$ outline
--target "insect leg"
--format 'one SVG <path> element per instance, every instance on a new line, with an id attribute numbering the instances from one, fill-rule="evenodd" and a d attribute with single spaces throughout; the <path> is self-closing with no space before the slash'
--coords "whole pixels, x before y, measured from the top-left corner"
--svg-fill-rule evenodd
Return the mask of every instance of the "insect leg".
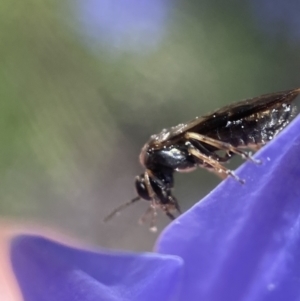
<path id="1" fill-rule="evenodd" d="M 156 208 L 156 202 L 157 196 L 153 189 L 151 185 L 150 178 L 152 174 L 151 171 L 146 170 L 144 175 L 146 187 L 147 187 L 148 193 L 151 199 L 151 204 L 148 210 L 151 214 L 150 231 L 155 232 L 157 231 L 156 222 L 157 211 Z"/>
<path id="2" fill-rule="evenodd" d="M 178 213 L 180 214 L 182 213 L 178 200 L 173 196 L 171 196 L 171 201 Z"/>
<path id="3" fill-rule="evenodd" d="M 210 145 L 204 143 L 198 140 L 193 139 L 189 139 L 190 143 L 197 149 L 202 153 L 207 155 L 216 160 L 219 162 L 224 162 L 224 163 L 231 159 L 234 154 L 228 150 L 225 154 L 224 156 L 221 156 L 214 152 L 213 152 L 206 147 L 209 147 Z"/>
<path id="4" fill-rule="evenodd" d="M 189 149 L 189 153 L 193 156 L 199 159 L 209 165 L 216 170 L 216 171 L 225 175 L 229 175 L 233 177 L 236 180 L 243 184 L 246 182 L 237 176 L 236 176 L 233 171 L 230 170 L 225 167 L 217 161 L 202 153 L 196 149 L 192 147 L 190 148 Z"/>
<path id="5" fill-rule="evenodd" d="M 241 150 L 233 146 L 229 143 L 224 142 L 205 136 L 197 133 L 191 132 L 187 132 L 184 136 L 188 139 L 194 139 L 204 143 L 208 144 L 217 148 L 229 151 L 235 154 L 239 155 L 243 158 L 251 161 L 257 164 L 262 163 L 258 160 L 256 160 L 249 155 L 248 153 Z"/>
<path id="6" fill-rule="evenodd" d="M 175 220 L 175 216 L 168 211 L 165 211 L 165 213 L 171 220 Z"/>
<path id="7" fill-rule="evenodd" d="M 151 204 L 152 209 L 151 214 L 150 228 L 148 229 L 152 232 L 157 232 L 156 219 L 157 213 L 156 208 L 153 208 Z"/>
<path id="8" fill-rule="evenodd" d="M 145 212 L 139 219 L 139 224 L 144 224 L 148 217 L 152 212 L 152 208 L 150 205 L 147 210 Z"/>
<path id="9" fill-rule="evenodd" d="M 155 200 L 156 195 L 153 189 L 150 181 L 150 177 L 152 176 L 152 172 L 147 170 L 146 170 L 144 174 L 145 184 L 147 188 L 147 190 L 149 195 L 153 202 L 154 198 Z"/>

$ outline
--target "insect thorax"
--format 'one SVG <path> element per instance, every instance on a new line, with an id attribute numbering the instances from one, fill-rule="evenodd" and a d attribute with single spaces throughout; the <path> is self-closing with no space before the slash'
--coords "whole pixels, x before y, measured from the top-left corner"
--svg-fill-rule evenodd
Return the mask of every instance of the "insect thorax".
<path id="1" fill-rule="evenodd" d="M 191 168 L 195 165 L 195 161 L 189 154 L 187 146 L 178 144 L 179 145 L 172 145 L 163 147 L 159 149 L 149 148 L 143 157 L 144 161 L 144 166 L 150 170 L 157 169 L 167 170 L 169 169 L 173 171 L 176 170 L 182 170 Z"/>

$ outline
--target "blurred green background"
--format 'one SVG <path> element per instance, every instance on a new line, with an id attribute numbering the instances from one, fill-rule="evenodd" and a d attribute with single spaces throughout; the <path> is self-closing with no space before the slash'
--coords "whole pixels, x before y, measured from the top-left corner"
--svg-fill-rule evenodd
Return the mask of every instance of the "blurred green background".
<path id="1" fill-rule="evenodd" d="M 2 217 L 39 223 L 60 229 L 90 243 L 108 247 L 135 250 L 151 250 L 157 235 L 148 231 L 148 225 L 138 227 L 137 220 L 149 205 L 144 202 L 138 203 L 107 224 L 102 224 L 102 219 L 116 206 L 135 196 L 133 184 L 134 176 L 142 172 L 138 159 L 139 151 L 150 135 L 158 132 L 163 128 L 178 124 L 240 99 L 300 86 L 300 41 L 299 4 L 294 1 L 228 1 L 179 1 L 155 0 L 151 1 L 63 0 L 1 0 L 0 7 L 0 179 L 0 211 Z M 187 209 L 213 189 L 221 181 L 212 174 L 200 170 L 193 173 L 176 175 L 176 194 L 183 209 Z M 157 225 L 161 231 L 170 221 L 160 213 Z"/>

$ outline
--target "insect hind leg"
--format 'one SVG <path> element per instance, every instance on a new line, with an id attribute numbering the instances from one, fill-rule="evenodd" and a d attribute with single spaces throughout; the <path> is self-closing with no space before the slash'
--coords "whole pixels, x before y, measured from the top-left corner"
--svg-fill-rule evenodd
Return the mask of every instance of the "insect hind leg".
<path id="1" fill-rule="evenodd" d="M 260 164 L 262 162 L 259 160 L 254 159 L 249 153 L 248 153 L 239 149 L 235 147 L 229 143 L 224 142 L 211 138 L 207 136 L 192 132 L 187 132 L 184 136 L 188 139 L 193 139 L 212 146 L 216 147 L 217 149 L 224 150 L 231 153 L 236 154 L 240 156 L 244 159 L 250 160 L 251 161 L 256 164 Z"/>
<path id="2" fill-rule="evenodd" d="M 193 139 L 189 139 L 189 141 L 197 150 L 206 155 L 209 156 L 215 160 L 216 160 L 223 163 L 229 161 L 233 156 L 235 154 L 230 151 L 226 151 L 224 155 L 222 156 L 216 153 L 216 151 L 219 149 L 215 147 L 204 143 L 198 140 Z"/>

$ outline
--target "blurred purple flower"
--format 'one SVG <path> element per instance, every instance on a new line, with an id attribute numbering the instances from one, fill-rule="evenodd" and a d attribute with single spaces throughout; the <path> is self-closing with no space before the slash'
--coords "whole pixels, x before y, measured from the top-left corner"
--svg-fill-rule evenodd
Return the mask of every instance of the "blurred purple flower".
<path id="1" fill-rule="evenodd" d="M 122 50 L 148 50 L 157 46 L 165 32 L 169 0 L 124 0 L 120 1 L 112 0 L 77 0 L 76 13 L 79 24 L 84 35 L 93 47 L 102 44 Z"/>
<path id="2" fill-rule="evenodd" d="M 249 3 L 253 11 L 255 17 L 259 24 L 261 29 L 271 36 L 283 35 L 292 41 L 300 39 L 300 19 L 299 15 L 300 9 L 300 0 L 292 0 L 288 1 L 282 0 L 275 1 L 271 0 L 251 0 Z"/>
<path id="3" fill-rule="evenodd" d="M 243 186 L 231 179 L 226 180 L 203 200 L 168 226 L 159 239 L 157 246 L 157 253 L 147 254 L 133 254 L 106 252 L 94 252 L 66 247 L 43 238 L 30 236 L 19 236 L 12 241 L 11 258 L 15 274 L 19 282 L 25 301 L 47 300 L 51 301 L 70 300 L 134 300 L 145 301 L 149 300 L 208 301 L 270 301 L 299 300 L 300 294 L 300 118 L 298 118 L 279 136 L 257 155 L 264 163 L 258 166 L 247 162 L 237 171 L 247 182 Z"/>
<path id="4" fill-rule="evenodd" d="M 15 238 L 12 243 L 11 254 L 13 268 L 18 279 L 25 301 L 73 301 L 77 300 L 84 301 L 110 301 L 127 300 L 136 301 L 141 300 L 145 301 L 155 300 L 160 301 L 171 300 L 175 292 L 173 283 L 178 283 L 180 276 L 181 259 L 175 256 L 146 253 L 140 254 L 111 252 L 94 252 L 68 247 L 41 237 L 24 235 Z"/>

